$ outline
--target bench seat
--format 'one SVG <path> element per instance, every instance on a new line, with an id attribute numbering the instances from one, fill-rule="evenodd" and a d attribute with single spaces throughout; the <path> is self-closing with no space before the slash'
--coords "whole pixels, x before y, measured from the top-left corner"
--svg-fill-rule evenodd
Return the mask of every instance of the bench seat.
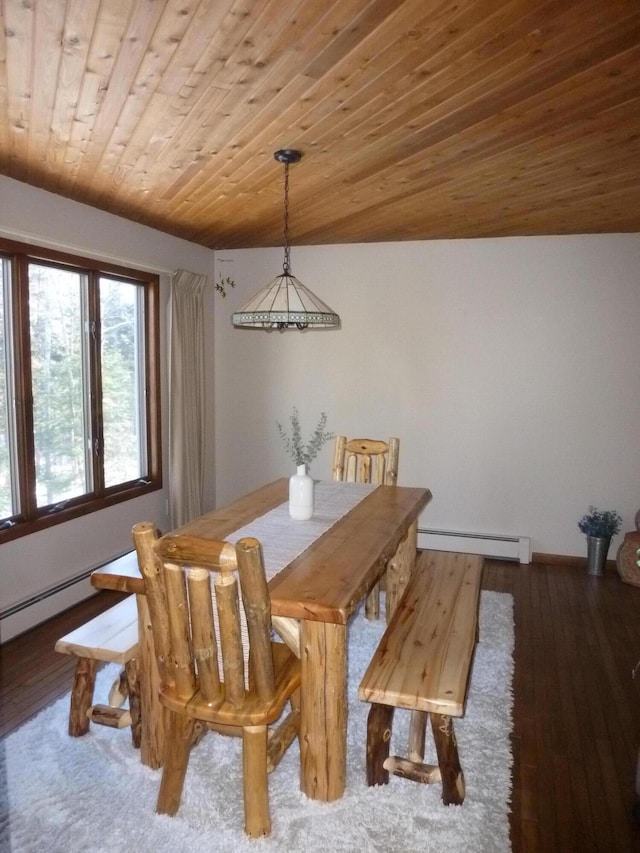
<path id="1" fill-rule="evenodd" d="M 367 740 L 367 777 L 369 785 L 387 783 L 391 773 L 422 782 L 442 781 L 444 803 L 461 803 L 464 798 L 464 778 L 460 766 L 451 717 L 463 716 L 478 627 L 478 611 L 483 558 L 476 555 L 423 551 L 419 556 L 408 584 L 393 614 L 359 687 L 359 698 L 372 704 L 369 714 Z M 396 707 L 412 711 L 408 758 L 389 756 L 393 714 Z M 426 726 L 429 717 L 438 756 L 438 766 L 423 764 Z"/>

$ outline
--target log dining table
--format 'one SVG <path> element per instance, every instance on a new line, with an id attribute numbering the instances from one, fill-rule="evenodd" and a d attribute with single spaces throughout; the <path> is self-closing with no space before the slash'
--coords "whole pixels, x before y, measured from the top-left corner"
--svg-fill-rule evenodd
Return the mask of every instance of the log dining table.
<path id="1" fill-rule="evenodd" d="M 308 797 L 328 802 L 343 796 L 346 773 L 347 685 L 347 623 L 368 591 L 386 570 L 387 610 L 391 610 L 403 591 L 415 563 L 418 517 L 432 497 L 426 488 L 379 486 L 372 488 L 364 497 L 268 581 L 274 627 L 301 656 L 301 789 Z M 157 698 L 159 685 L 143 579 L 134 552 L 105 568 L 96 570 L 91 577 L 93 587 L 137 594 L 140 634 L 139 668 L 142 724 L 141 760 L 152 768 L 161 766 L 164 747 L 164 712 Z M 282 478 L 192 521 L 173 532 L 236 541 L 235 532 L 287 502 L 288 479 Z M 261 539 L 266 557 L 270 543 Z"/>

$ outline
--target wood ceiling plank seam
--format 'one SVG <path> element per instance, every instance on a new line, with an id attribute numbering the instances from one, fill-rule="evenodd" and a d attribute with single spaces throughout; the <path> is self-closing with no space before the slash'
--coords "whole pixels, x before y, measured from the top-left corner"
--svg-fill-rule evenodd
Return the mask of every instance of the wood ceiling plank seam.
<path id="1" fill-rule="evenodd" d="M 75 178 L 79 199 L 86 200 L 97 197 L 105 183 L 109 183 L 110 175 L 105 170 L 104 159 L 108 152 L 110 144 L 120 145 L 117 139 L 118 125 L 135 79 L 145 55 L 149 42 L 165 7 L 154 0 L 137 0 L 120 42 L 108 82 L 107 89 L 91 132 L 91 138 L 83 159 L 86 168 L 80 167 Z M 83 192 L 82 185 L 87 187 L 88 192 Z"/>

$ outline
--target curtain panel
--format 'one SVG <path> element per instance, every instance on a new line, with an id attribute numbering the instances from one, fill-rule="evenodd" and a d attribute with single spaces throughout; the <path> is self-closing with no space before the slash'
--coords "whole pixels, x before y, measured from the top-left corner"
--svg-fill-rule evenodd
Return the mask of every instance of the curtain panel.
<path id="1" fill-rule="evenodd" d="M 205 276 L 178 269 L 172 276 L 170 303 L 170 364 L 169 387 L 170 412 L 169 435 L 170 519 L 172 528 L 180 526 L 202 514 L 202 490 L 203 486 L 205 418 L 204 403 L 204 334 L 203 330 L 204 292 L 208 280 Z"/>

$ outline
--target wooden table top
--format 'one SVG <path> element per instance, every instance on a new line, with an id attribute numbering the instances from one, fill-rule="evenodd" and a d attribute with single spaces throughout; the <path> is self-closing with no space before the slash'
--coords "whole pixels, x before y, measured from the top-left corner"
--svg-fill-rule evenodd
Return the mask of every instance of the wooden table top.
<path id="1" fill-rule="evenodd" d="M 269 582 L 272 611 L 275 615 L 318 621 L 345 624 L 369 588 L 382 572 L 409 528 L 432 498 L 429 489 L 392 486 L 379 486 Z M 225 539 L 236 530 L 283 503 L 288 498 L 288 478 L 281 478 L 219 509 L 212 511 L 181 527 L 179 531 L 209 538 Z M 144 594 L 144 586 L 134 553 L 118 560 L 118 565 L 93 572 L 91 580 L 95 587 Z"/>

